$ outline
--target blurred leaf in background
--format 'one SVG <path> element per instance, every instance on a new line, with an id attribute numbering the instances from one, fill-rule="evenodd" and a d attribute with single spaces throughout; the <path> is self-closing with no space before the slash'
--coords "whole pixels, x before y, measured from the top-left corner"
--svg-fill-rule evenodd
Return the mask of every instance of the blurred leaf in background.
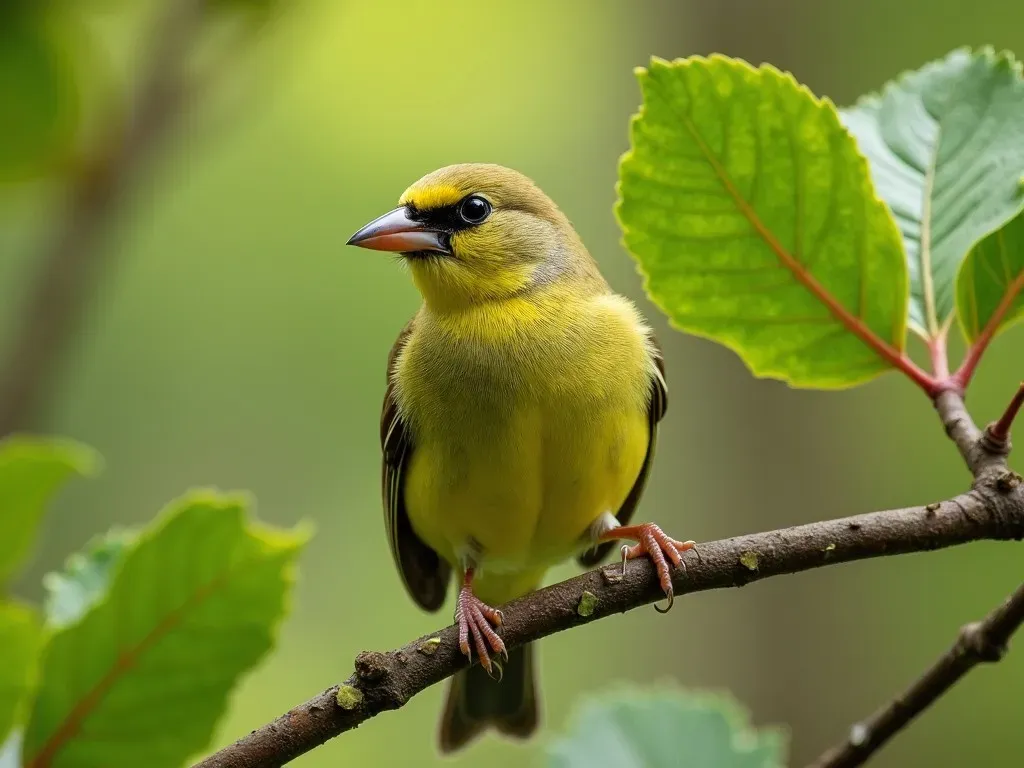
<path id="1" fill-rule="evenodd" d="M 107 594 L 112 576 L 126 549 L 132 545 L 136 538 L 135 532 L 115 529 L 90 542 L 83 551 L 72 554 L 65 564 L 64 570 L 48 573 L 43 580 L 47 595 L 44 610 L 47 624 L 54 628 L 60 628 L 76 621 L 90 608 Z"/>
<path id="2" fill-rule="evenodd" d="M 749 714 L 729 695 L 673 690 L 638 690 L 621 687 L 600 697 L 587 700 L 580 709 L 567 735 L 548 745 L 548 768 L 728 768 L 783 768 L 786 763 L 786 734 L 775 728 L 753 729 L 749 722 Z"/>
<path id="3" fill-rule="evenodd" d="M 5 744 L 12 729 L 22 721 L 33 688 L 43 639 L 39 612 L 25 603 L 6 599 L 7 581 L 27 557 L 47 505 L 70 476 L 93 473 L 100 463 L 98 455 L 88 447 L 68 440 L 56 440 L 20 435 L 0 439 L 0 745 Z M 12 755 L 16 747 L 9 747 Z"/>
<path id="4" fill-rule="evenodd" d="M 123 539 L 92 547 L 85 562 L 72 560 L 70 573 L 50 583 L 64 591 L 61 617 L 72 621 L 57 630 L 44 651 L 38 689 L 24 736 L 25 760 L 59 768 L 95 763 L 174 768 L 207 744 L 237 679 L 267 653 L 273 645 L 293 581 L 295 560 L 308 538 L 307 530 L 280 531 L 246 521 L 247 498 L 195 491 L 170 505 L 125 551 Z M 117 553 L 121 555 L 104 598 L 97 602 L 84 578 L 94 580 Z M 82 598 L 76 621 L 70 583 Z"/>
<path id="5" fill-rule="evenodd" d="M 12 602 L 0 602 L 0 745 L 4 744 L 13 726 L 20 720 L 26 699 L 34 681 L 41 638 L 37 612 L 25 606 Z"/>
<path id="6" fill-rule="evenodd" d="M 4 584 L 28 554 L 47 504 L 67 479 L 76 474 L 87 475 L 94 473 L 100 464 L 98 454 L 83 445 L 69 441 L 55 441 L 26 436 L 16 436 L 0 440 L 0 512 L 0 579 L 0 585 Z"/>

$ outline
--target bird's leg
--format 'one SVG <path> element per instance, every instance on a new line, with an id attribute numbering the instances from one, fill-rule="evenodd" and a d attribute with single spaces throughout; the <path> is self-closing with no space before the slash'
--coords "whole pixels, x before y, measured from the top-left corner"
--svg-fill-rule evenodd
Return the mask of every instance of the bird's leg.
<path id="1" fill-rule="evenodd" d="M 502 616 L 501 612 L 487 605 L 474 595 L 472 589 L 472 582 L 475 570 L 473 567 L 466 567 L 464 573 L 463 583 L 458 595 L 455 619 L 459 628 L 459 648 L 472 661 L 472 653 L 470 643 L 471 637 L 481 665 L 490 676 L 493 666 L 497 666 L 500 674 L 500 665 L 492 661 L 489 650 L 508 658 L 505 644 L 494 629 L 502 625 Z"/>
<path id="2" fill-rule="evenodd" d="M 678 541 L 665 534 L 659 526 L 653 523 L 645 523 L 636 525 L 622 526 L 616 525 L 600 532 L 597 537 L 598 542 L 605 541 L 627 539 L 637 542 L 634 546 L 622 545 L 623 567 L 626 560 L 646 556 L 650 558 L 656 569 L 661 587 L 668 599 L 668 605 L 663 609 L 654 606 L 660 612 L 665 613 L 671 608 L 674 598 L 674 594 L 668 560 L 676 567 L 685 568 L 681 554 L 695 548 L 697 544 L 692 540 Z"/>

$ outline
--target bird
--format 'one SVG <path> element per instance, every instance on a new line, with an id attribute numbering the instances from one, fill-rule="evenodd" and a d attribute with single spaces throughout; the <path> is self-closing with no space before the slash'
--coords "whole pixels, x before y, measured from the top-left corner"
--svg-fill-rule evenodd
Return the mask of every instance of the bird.
<path id="1" fill-rule="evenodd" d="M 393 559 L 406 591 L 420 608 L 433 613 L 442 607 L 454 575 L 459 651 L 478 660 L 451 679 L 438 733 L 441 753 L 455 752 L 489 729 L 514 739 L 530 737 L 539 723 L 538 690 L 530 645 L 507 650 L 500 634 L 504 616 L 496 607 L 539 588 L 548 568 L 574 557 L 583 567 L 594 567 L 622 539 L 622 560 L 649 556 L 671 606 L 673 591 L 670 567 L 683 567 L 682 555 L 696 544 L 671 538 L 655 523 L 630 523 L 651 471 L 659 426 L 668 405 L 663 353 L 650 327 L 630 300 L 612 291 L 568 218 L 531 179 L 516 170 L 486 162 L 445 165 L 414 182 L 399 198 L 398 206 L 358 230 L 346 244 L 396 254 L 407 267 L 423 301 L 388 353 L 380 432 L 385 527 Z"/>

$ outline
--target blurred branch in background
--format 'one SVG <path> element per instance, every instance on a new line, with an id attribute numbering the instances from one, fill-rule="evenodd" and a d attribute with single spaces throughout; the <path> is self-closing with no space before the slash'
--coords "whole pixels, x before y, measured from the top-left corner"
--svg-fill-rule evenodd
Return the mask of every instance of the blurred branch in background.
<path id="1" fill-rule="evenodd" d="M 956 443 L 975 479 L 971 491 L 943 502 L 828 521 L 701 544 L 699 554 L 673 575 L 677 594 L 740 586 L 757 580 L 855 560 L 937 549 L 980 539 L 1024 539 L 1024 488 L 1020 476 L 1006 468 L 1006 447 L 993 446 L 971 419 L 958 392 L 948 391 L 937 397 L 936 407 L 951 439 Z M 459 650 L 456 627 L 451 626 L 431 636 L 424 636 L 393 652 L 363 652 L 356 658 L 354 675 L 199 763 L 192 768 L 271 768 L 280 766 L 382 712 L 401 708 L 414 696 L 469 664 Z M 623 565 L 613 564 L 530 594 L 503 607 L 503 640 L 509 650 L 571 627 L 647 605 L 663 596 L 655 569 L 647 559 Z M 862 728 L 878 728 L 860 743 L 841 749 L 842 759 L 823 758 L 822 767 L 862 765 L 884 742 L 940 696 L 980 660 L 995 660 L 991 647 L 1002 647 L 1024 619 L 1024 591 L 1021 587 L 1011 601 L 964 635 L 978 642 L 957 647 L 926 676 L 907 707 L 899 700 Z"/>
<path id="2" fill-rule="evenodd" d="M 100 131 L 96 146 L 69 184 L 66 203 L 35 262 L 37 271 L 9 354 L 0 367 L 0 437 L 31 425 L 50 393 L 61 358 L 73 338 L 75 328 L 87 306 L 109 257 L 102 246 L 123 202 L 127 200 L 152 159 L 197 94 L 190 89 L 184 65 L 201 31 L 205 0 L 168 0 L 159 11 L 143 47 L 143 58 L 128 108 L 115 114 Z"/>
<path id="3" fill-rule="evenodd" d="M 982 621 L 965 625 L 950 649 L 921 677 L 905 692 L 863 722 L 852 726 L 847 742 L 824 754 L 814 763 L 813 768 L 854 768 L 863 764 L 897 733 L 944 694 L 978 663 L 999 661 L 1006 652 L 1009 639 L 1024 622 L 1024 585 L 1021 585 L 1004 603 L 994 610 Z"/>
<path id="4" fill-rule="evenodd" d="M 847 741 L 823 754 L 814 764 L 813 768 L 851 768 L 862 765 L 896 734 L 944 694 L 973 667 L 982 662 L 999 661 L 1006 651 L 1009 639 L 1024 622 L 1024 585 L 1021 585 L 1004 603 L 992 611 L 984 620 L 965 625 L 951 648 L 905 692 L 863 722 L 852 726 Z M 1009 431 L 1020 407 L 1023 385 L 1014 395 L 1003 416 L 983 432 L 977 428 L 966 409 L 962 396 L 952 392 L 943 393 L 935 401 L 936 408 L 948 435 L 954 442 L 975 478 L 974 487 L 969 495 L 982 493 L 982 488 L 988 486 L 1006 494 L 1021 496 L 1022 477 L 1006 468 L 1006 457 L 1010 450 Z M 970 516 L 965 508 L 962 514 Z"/>

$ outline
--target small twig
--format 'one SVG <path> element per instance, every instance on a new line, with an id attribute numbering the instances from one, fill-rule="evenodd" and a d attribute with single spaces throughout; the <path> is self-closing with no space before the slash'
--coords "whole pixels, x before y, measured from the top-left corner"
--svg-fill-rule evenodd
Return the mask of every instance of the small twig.
<path id="1" fill-rule="evenodd" d="M 940 382 L 949 379 L 950 375 L 948 358 L 947 343 L 949 326 L 945 325 L 938 333 L 938 334 L 926 342 L 934 376 Z"/>
<path id="2" fill-rule="evenodd" d="M 891 738 L 945 693 L 978 663 L 999 661 L 1006 651 L 1009 639 L 1024 621 L 1024 584 L 1009 598 L 982 621 L 966 625 L 961 630 L 955 643 L 934 665 L 905 692 L 864 721 L 853 726 L 847 741 L 818 758 L 811 768 L 851 768 L 862 765 Z"/>
<path id="3" fill-rule="evenodd" d="M 39 272 L 30 294 L 9 355 L 0 368 L 0 437 L 29 425 L 52 385 L 57 365 L 73 336 L 109 254 L 100 247 L 143 167 L 175 124 L 186 98 L 182 81 L 182 66 L 202 17 L 203 0 L 169 0 L 155 26 L 137 86 L 133 110 L 107 127 L 100 145 L 78 177 L 72 181 L 65 213 L 37 261 Z"/>
<path id="4" fill-rule="evenodd" d="M 997 445 L 1008 451 L 1011 428 L 1014 421 L 1024 402 L 1024 382 L 1021 382 L 1018 389 L 999 420 L 989 425 L 986 430 L 987 437 Z"/>
<path id="5" fill-rule="evenodd" d="M 700 544 L 700 557 L 687 557 L 687 570 L 674 573 L 676 595 L 741 585 L 762 579 L 860 559 L 937 549 L 980 539 L 1015 539 L 1024 537 L 1024 487 L 1005 492 L 983 486 L 941 504 L 880 512 Z M 456 629 L 451 626 L 390 652 L 364 652 L 357 657 L 355 675 L 196 764 L 194 768 L 276 768 L 378 714 L 404 706 L 414 696 L 468 666 L 458 649 Z M 503 606 L 503 638 L 509 650 L 566 629 L 655 602 L 662 597 L 654 569 L 647 560 L 630 561 L 624 577 L 616 563 L 538 591 Z M 585 590 L 594 596 L 593 612 L 582 618 L 576 610 Z"/>

